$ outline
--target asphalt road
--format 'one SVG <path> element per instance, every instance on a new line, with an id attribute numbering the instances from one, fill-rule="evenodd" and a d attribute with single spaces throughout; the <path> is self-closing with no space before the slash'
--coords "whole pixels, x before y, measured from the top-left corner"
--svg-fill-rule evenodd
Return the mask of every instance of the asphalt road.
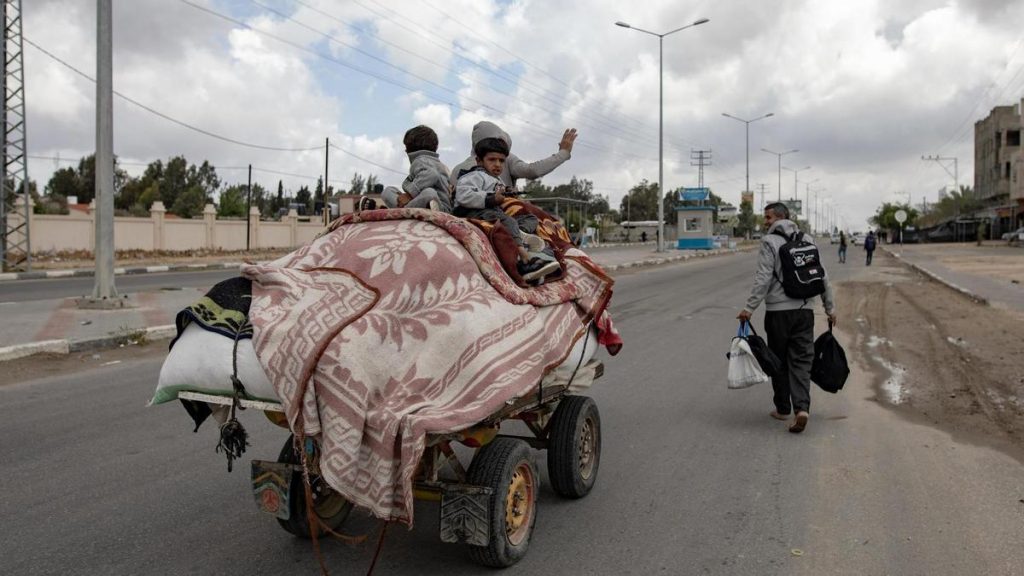
<path id="1" fill-rule="evenodd" d="M 869 377 L 858 372 L 840 396 L 813 393 L 812 420 L 804 435 L 792 435 L 770 417 L 770 388 L 727 391 L 725 353 L 736 326 L 733 318 L 751 279 L 754 256 L 750 254 L 690 262 L 619 276 L 612 306 L 627 345 L 619 356 L 606 359 L 606 375 L 590 390 L 601 409 L 604 446 L 597 486 L 588 497 L 575 501 L 560 500 L 544 485 L 530 552 L 509 574 L 1024 574 L 1022 464 L 985 447 L 955 443 L 944 433 L 906 421 L 877 402 Z M 0 540 L 0 572 L 12 574 L 316 574 L 318 569 L 310 543 L 293 538 L 254 508 L 246 461 L 228 475 L 222 455 L 214 453 L 216 428 L 208 424 L 195 435 L 185 411 L 174 405 L 146 408 L 163 357 L 159 349 L 139 357 L 0 387 L 0 450 L 4 536 Z M 390 528 L 375 574 L 494 574 L 471 563 L 460 546 L 441 544 L 437 538 L 436 504 L 420 503 L 414 529 Z M 355 548 L 329 541 L 322 548 L 332 574 L 364 574 L 374 553 L 374 541 Z M 242 415 L 253 443 L 247 457 L 273 459 L 286 436 L 256 413 Z M 375 532 L 376 523 L 360 516 L 345 526 L 349 533 Z M 543 454 L 538 454 L 543 483 L 547 483 Z M 847 272 L 832 265 L 838 279 Z"/>
<path id="2" fill-rule="evenodd" d="M 95 280 L 91 277 L 69 277 L 34 280 L 24 280 L 0 282 L 0 302 L 21 302 L 35 300 L 58 299 L 92 294 Z M 142 291 L 151 291 L 169 287 L 178 288 L 201 288 L 211 286 L 222 280 L 238 275 L 237 268 L 205 271 L 153 273 L 115 276 L 115 286 L 120 294 L 129 294 Z"/>

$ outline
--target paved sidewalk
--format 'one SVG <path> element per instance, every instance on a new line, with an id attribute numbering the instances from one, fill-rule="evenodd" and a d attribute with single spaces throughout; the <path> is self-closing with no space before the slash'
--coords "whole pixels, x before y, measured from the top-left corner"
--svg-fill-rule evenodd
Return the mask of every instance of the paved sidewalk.
<path id="1" fill-rule="evenodd" d="M 890 253 L 929 276 L 974 299 L 996 306 L 1024 312 L 1024 249 L 1003 244 L 988 243 L 982 246 L 971 244 L 950 244 L 890 245 L 884 246 Z"/>
<path id="2" fill-rule="evenodd" d="M 206 292 L 208 287 L 137 292 L 129 295 L 134 308 L 114 310 L 79 310 L 73 298 L 0 303 L 0 314 L 3 318 L 0 328 L 0 362 L 41 352 L 65 353 L 132 344 L 141 340 L 165 339 L 174 336 L 173 321 L 178 311 L 192 303 Z M 636 267 L 657 265 L 696 258 L 732 253 L 738 250 L 688 251 L 671 250 L 658 254 L 652 243 L 648 245 L 637 244 L 593 247 L 587 253 L 610 273 Z M 153 271 L 165 271 L 169 268 L 156 266 Z M 182 269 L 204 269 L 185 265 Z"/>

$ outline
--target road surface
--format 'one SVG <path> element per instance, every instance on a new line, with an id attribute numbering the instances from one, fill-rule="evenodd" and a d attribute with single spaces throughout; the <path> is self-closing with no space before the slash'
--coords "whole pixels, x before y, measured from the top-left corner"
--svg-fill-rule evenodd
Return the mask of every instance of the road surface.
<path id="1" fill-rule="evenodd" d="M 735 329 L 734 317 L 752 278 L 753 254 L 689 262 L 619 276 L 612 306 L 627 345 L 618 357 L 606 359 L 606 374 L 591 391 L 601 410 L 604 438 L 602 462 L 595 491 L 580 501 L 561 500 L 543 486 L 530 553 L 509 574 L 939 574 L 1024 574 L 1022 463 L 986 447 L 954 442 L 944 433 L 906 420 L 877 401 L 871 378 L 859 370 L 840 396 L 813 391 L 812 420 L 804 435 L 788 434 L 783 423 L 770 419 L 770 389 L 727 390 L 725 353 Z M 287 534 L 253 505 L 246 461 L 228 475 L 223 456 L 214 452 L 217 430 L 210 422 L 193 435 L 189 418 L 178 405 L 146 408 L 164 354 L 157 348 L 136 356 L 110 351 L 56 373 L 0 387 L 0 460 L 4 463 L 0 557 L 4 573 L 21 575 L 66 574 L 317 574 L 318 567 L 310 544 Z M 375 574 L 495 574 L 471 563 L 463 548 L 437 541 L 436 504 L 419 503 L 415 529 L 390 527 Z M 372 558 L 377 523 L 359 515 L 345 527 L 350 534 L 371 533 L 371 542 L 356 548 L 325 541 L 323 551 L 332 574 L 363 574 Z M 252 437 L 247 458 L 274 459 L 286 435 L 256 413 L 241 416 Z M 830 265 L 840 281 L 850 269 Z M 546 484 L 542 452 L 538 460 Z"/>

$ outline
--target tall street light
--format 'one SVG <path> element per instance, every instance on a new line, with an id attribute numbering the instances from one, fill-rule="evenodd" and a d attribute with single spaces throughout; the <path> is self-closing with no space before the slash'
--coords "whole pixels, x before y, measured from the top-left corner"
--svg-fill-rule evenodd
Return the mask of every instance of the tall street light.
<path id="1" fill-rule="evenodd" d="M 770 117 L 774 115 L 772 111 L 759 117 L 750 120 L 746 120 L 726 113 L 722 113 L 723 116 L 745 123 L 746 135 L 746 183 L 745 192 L 750 192 L 749 179 L 749 125 L 754 122 Z"/>
<path id="2" fill-rule="evenodd" d="M 811 169 L 810 165 L 803 168 L 795 169 L 784 167 L 781 169 L 794 172 L 794 192 L 793 199 L 798 199 L 798 184 L 797 180 L 799 172 L 805 171 Z"/>
<path id="3" fill-rule="evenodd" d="M 777 201 L 781 202 L 781 160 L 782 156 L 793 153 L 799 152 L 799 149 L 794 149 L 783 152 L 777 152 L 763 148 L 760 150 L 777 156 L 778 160 L 778 196 Z"/>
<path id="4" fill-rule="evenodd" d="M 659 183 L 657 252 L 664 252 L 664 198 L 665 190 L 663 178 L 663 41 L 664 37 L 688 28 L 702 24 L 707 23 L 710 19 L 702 18 L 682 27 L 661 34 L 634 27 L 627 23 L 620 21 L 616 22 L 615 25 L 658 37 L 659 41 Z"/>

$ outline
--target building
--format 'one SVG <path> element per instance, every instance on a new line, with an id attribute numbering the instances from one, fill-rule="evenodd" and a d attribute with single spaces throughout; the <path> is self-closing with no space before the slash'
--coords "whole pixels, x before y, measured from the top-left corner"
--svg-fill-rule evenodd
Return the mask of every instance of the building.
<path id="1" fill-rule="evenodd" d="M 991 234 L 997 238 L 1003 233 L 1024 225 L 1024 157 L 1021 144 L 1022 122 L 1021 110 L 1024 99 L 1020 104 L 994 107 L 987 117 L 975 123 L 974 193 L 985 209 L 975 215 L 991 220 Z"/>

